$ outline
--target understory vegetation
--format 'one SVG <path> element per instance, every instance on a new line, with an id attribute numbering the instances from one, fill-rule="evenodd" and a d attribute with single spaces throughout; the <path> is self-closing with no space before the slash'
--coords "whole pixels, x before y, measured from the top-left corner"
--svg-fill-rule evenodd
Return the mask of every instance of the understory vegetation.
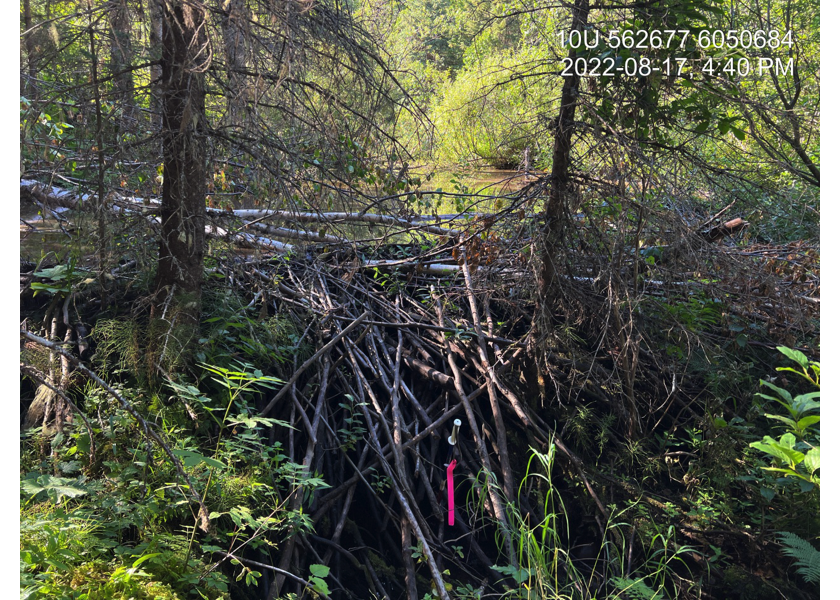
<path id="1" fill-rule="evenodd" d="M 307 2 L 168 0 L 23 0 L 21 7 L 20 598 L 73 600 L 322 598 L 590 600 L 812 599 L 820 596 L 820 483 L 819 4 L 810 0 L 747 2 L 688 0 L 604 5 L 587 2 L 516 4 L 485 0 Z M 623 75 L 594 73 L 609 64 Z"/>

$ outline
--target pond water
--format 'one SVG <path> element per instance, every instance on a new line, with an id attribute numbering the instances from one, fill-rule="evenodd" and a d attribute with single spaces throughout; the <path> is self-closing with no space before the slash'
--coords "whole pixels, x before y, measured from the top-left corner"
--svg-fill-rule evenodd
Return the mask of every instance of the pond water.
<path id="1" fill-rule="evenodd" d="M 51 252 L 61 252 L 70 240 L 60 227 L 58 221 L 52 218 L 42 218 L 37 207 L 34 203 L 20 199 L 20 260 L 37 263 L 44 254 Z"/>

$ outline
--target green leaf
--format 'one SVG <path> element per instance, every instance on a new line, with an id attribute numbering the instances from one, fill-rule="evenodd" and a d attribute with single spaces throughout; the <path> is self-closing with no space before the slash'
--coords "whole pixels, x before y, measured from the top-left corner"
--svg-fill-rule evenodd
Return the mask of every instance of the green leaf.
<path id="1" fill-rule="evenodd" d="M 820 552 L 815 549 L 812 544 L 796 535 L 788 532 L 779 532 L 779 540 L 782 545 L 782 552 L 786 555 L 795 559 L 794 566 L 796 566 L 799 574 L 802 575 L 806 582 L 813 583 L 819 583 L 820 579 Z"/>
<path id="2" fill-rule="evenodd" d="M 199 453 L 189 450 L 181 450 L 175 449 L 172 452 L 176 457 L 180 458 L 183 463 L 185 467 L 192 467 L 197 465 L 202 462 L 202 457 Z"/>
<path id="3" fill-rule="evenodd" d="M 207 465 L 214 468 L 221 469 L 225 469 L 226 465 L 220 461 L 212 458 L 202 456 L 202 461 Z"/>
<path id="4" fill-rule="evenodd" d="M 779 444 L 785 449 L 793 449 L 796 443 L 796 437 L 792 433 L 788 432 L 783 435 L 779 440 Z"/>
<path id="5" fill-rule="evenodd" d="M 781 421 L 791 429 L 796 429 L 796 422 L 789 418 L 771 414 L 765 414 L 765 418 Z"/>
<path id="6" fill-rule="evenodd" d="M 250 416 L 244 413 L 237 415 L 228 417 L 227 422 L 233 425 L 241 424 L 250 429 L 257 427 L 259 425 L 270 426 L 275 425 L 285 427 L 292 427 L 289 423 L 278 419 L 255 416 Z"/>
<path id="7" fill-rule="evenodd" d="M 188 467 L 196 466 L 202 462 L 211 467 L 221 469 L 227 468 L 225 464 L 213 458 L 206 457 L 199 453 L 191 450 L 172 450 L 173 454 L 181 459 L 184 465 Z"/>
<path id="8" fill-rule="evenodd" d="M 764 380 L 760 380 L 760 384 L 770 388 L 774 391 L 789 404 L 791 403 L 793 399 L 791 395 L 788 391 L 773 384 L 769 382 Z M 770 399 L 774 399 L 778 401 L 779 400 L 775 398 L 769 397 Z M 768 398 L 766 395 L 762 397 Z"/>
<path id="9" fill-rule="evenodd" d="M 749 446 L 758 449 L 779 459 L 793 468 L 804 459 L 804 454 L 793 449 L 793 445 L 795 441 L 793 434 L 786 433 L 779 442 L 766 435 L 761 442 L 753 442 Z"/>
<path id="10" fill-rule="evenodd" d="M 641 579 L 613 577 L 610 581 L 617 589 L 621 593 L 622 597 L 638 599 L 653 600 L 663 600 L 663 596 L 651 588 Z"/>
<path id="11" fill-rule="evenodd" d="M 813 399 L 820 397 L 820 392 L 818 391 L 796 396 L 793 400 L 789 409 L 794 416 L 798 416 L 805 413 L 820 409 L 820 402 Z"/>
<path id="12" fill-rule="evenodd" d="M 777 346 L 776 349 L 790 359 L 798 363 L 803 369 L 807 369 L 809 362 L 807 358 L 802 352 L 782 346 Z"/>
<path id="13" fill-rule="evenodd" d="M 806 481 L 801 479 L 798 481 L 800 488 L 800 492 L 807 493 L 811 491 L 815 488 L 815 483 L 811 481 Z"/>
<path id="14" fill-rule="evenodd" d="M 316 577 L 324 578 L 328 576 L 330 569 L 327 565 L 312 564 L 309 568 L 312 575 Z"/>
<path id="15" fill-rule="evenodd" d="M 86 453 L 90 452 L 90 435 L 87 433 L 80 433 L 76 441 L 76 446 L 79 452 Z"/>
<path id="16" fill-rule="evenodd" d="M 810 415 L 812 416 L 807 416 L 797 421 L 796 426 L 800 431 L 804 431 L 804 430 L 820 421 L 820 415 Z"/>
<path id="17" fill-rule="evenodd" d="M 816 470 L 820 469 L 820 448 L 818 447 L 810 450 L 805 456 L 803 462 L 806 468 L 810 474 L 813 474 Z"/>
<path id="18" fill-rule="evenodd" d="M 330 593 L 329 587 L 324 579 L 317 577 L 310 577 L 309 580 L 316 592 L 325 596 L 328 596 Z"/>
<path id="19" fill-rule="evenodd" d="M 80 486 L 76 480 L 67 478 L 56 477 L 49 475 L 42 475 L 36 479 L 33 477 L 29 477 L 22 479 L 20 485 L 24 493 L 33 496 L 45 491 L 51 496 L 55 498 L 56 503 L 60 502 L 63 497 L 75 498 L 87 494 L 87 490 Z"/>
<path id="20" fill-rule="evenodd" d="M 154 553 L 148 554 L 142 556 L 132 563 L 132 568 L 136 568 L 145 562 L 155 557 L 160 555 L 162 553 Z"/>
<path id="21" fill-rule="evenodd" d="M 56 568 L 59 572 L 68 572 L 72 570 L 66 563 L 53 559 L 45 559 L 45 563 L 51 566 Z"/>
<path id="22" fill-rule="evenodd" d="M 531 575 L 530 571 L 528 569 L 520 568 L 519 569 L 511 565 L 500 566 L 495 565 L 490 568 L 504 574 L 510 576 L 520 585 L 529 579 Z"/>

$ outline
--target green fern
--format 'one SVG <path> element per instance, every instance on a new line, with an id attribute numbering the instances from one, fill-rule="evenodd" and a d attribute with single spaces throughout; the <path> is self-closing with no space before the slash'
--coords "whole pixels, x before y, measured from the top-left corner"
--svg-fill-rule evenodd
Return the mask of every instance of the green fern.
<path id="1" fill-rule="evenodd" d="M 642 579 L 613 577 L 610 582 L 615 586 L 618 593 L 629 600 L 662 600 L 663 596 L 648 586 Z"/>
<path id="2" fill-rule="evenodd" d="M 796 559 L 793 565 L 797 567 L 797 572 L 809 583 L 819 583 L 820 577 L 820 552 L 815 549 L 810 543 L 795 534 L 788 532 L 779 532 L 780 543 L 783 545 L 782 551 L 785 555 Z"/>

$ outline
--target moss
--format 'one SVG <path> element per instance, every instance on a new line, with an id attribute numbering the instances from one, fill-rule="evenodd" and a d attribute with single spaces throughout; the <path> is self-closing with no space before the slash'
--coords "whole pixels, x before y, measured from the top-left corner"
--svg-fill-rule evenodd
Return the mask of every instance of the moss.
<path id="1" fill-rule="evenodd" d="M 387 565 L 381 557 L 376 552 L 369 552 L 368 557 L 374 569 L 379 576 L 383 576 L 396 581 L 396 571 L 394 566 Z"/>

